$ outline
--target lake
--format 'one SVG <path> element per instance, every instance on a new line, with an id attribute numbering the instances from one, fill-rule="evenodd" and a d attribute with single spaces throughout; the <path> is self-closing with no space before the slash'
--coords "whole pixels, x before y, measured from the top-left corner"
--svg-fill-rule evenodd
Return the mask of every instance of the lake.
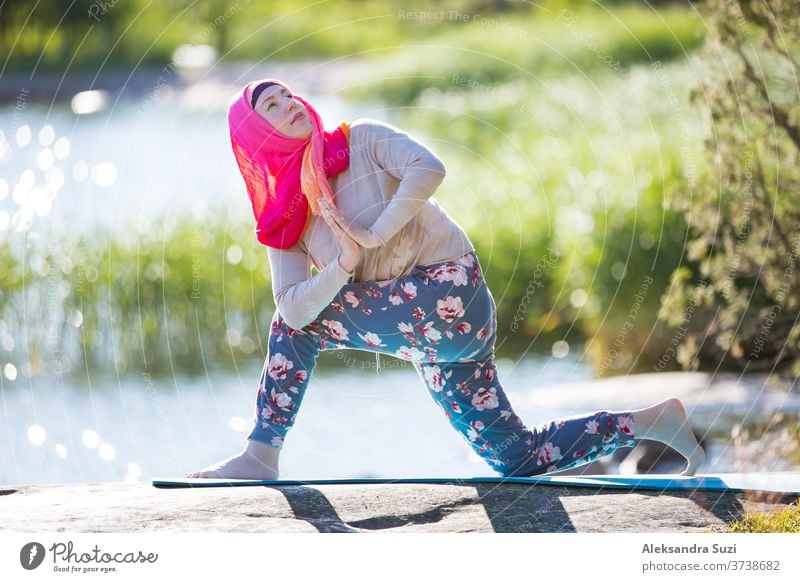
<path id="1" fill-rule="evenodd" d="M 23 378 L 3 382 L 0 453 L 5 462 L 0 469 L 0 485 L 105 481 L 147 481 L 154 477 L 182 476 L 184 472 L 204 467 L 240 451 L 250 430 L 261 366 L 256 359 L 237 374 L 211 371 L 206 377 L 149 378 L 143 375 L 92 375 L 85 382 L 65 382 L 55 387 L 51 378 Z M 324 351 L 311 381 L 295 424 L 287 436 L 281 458 L 281 479 L 319 478 L 490 476 L 496 475 L 453 430 L 410 364 L 381 355 L 381 370 L 377 375 L 371 355 L 353 350 Z M 529 426 L 550 419 L 606 408 L 616 410 L 614 405 L 602 406 L 588 394 L 577 394 L 563 386 L 592 379 L 591 370 L 571 356 L 559 358 L 530 355 L 515 360 L 498 358 L 498 375 L 515 410 Z M 713 440 L 704 472 L 739 470 L 734 450 L 723 440 Z M 608 456 L 602 460 L 612 473 L 615 469 Z"/>
<path id="2" fill-rule="evenodd" d="M 252 209 L 231 150 L 225 110 L 233 88 L 215 85 L 209 88 L 178 92 L 164 90 L 157 100 L 121 100 L 115 104 L 106 96 L 105 106 L 90 114 L 76 114 L 68 103 L 51 106 L 33 102 L 4 104 L 0 111 L 0 233 L 13 231 L 19 222 L 33 232 L 73 232 L 99 226 L 113 230 L 128 224 L 134 217 L 146 226 L 148 220 L 166 213 L 187 212 L 200 207 L 226 208 L 238 217 L 251 218 Z M 365 110 L 332 95 L 314 98 L 315 106 L 325 120 L 347 119 L 363 115 Z M 380 117 L 381 111 L 369 110 L 366 114 Z"/>

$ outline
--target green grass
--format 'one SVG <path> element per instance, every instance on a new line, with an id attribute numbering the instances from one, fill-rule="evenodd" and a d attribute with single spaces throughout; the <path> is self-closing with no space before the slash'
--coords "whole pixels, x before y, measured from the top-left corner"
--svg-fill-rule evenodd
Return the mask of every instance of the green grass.
<path id="1" fill-rule="evenodd" d="M 731 531 L 737 533 L 800 533 L 800 498 L 791 505 L 781 510 L 773 512 L 765 513 L 753 512 L 747 511 L 740 520 L 736 520 L 729 525 Z"/>
<path id="2" fill-rule="evenodd" d="M 597 73 L 588 80 L 577 74 L 540 82 L 520 80 L 479 88 L 426 92 L 413 107 L 398 109 L 395 123 L 424 138 L 446 161 L 449 175 L 437 196 L 449 213 L 468 231 L 489 271 L 490 284 L 499 305 L 499 334 L 513 344 L 536 338 L 535 348 L 547 353 L 554 341 L 569 333 L 572 340 L 589 339 L 590 358 L 602 363 L 623 328 L 626 339 L 604 371 L 610 375 L 639 367 L 648 372 L 673 335 L 663 324 L 653 325 L 672 272 L 681 264 L 686 226 L 680 214 L 665 207 L 667 197 L 687 194 L 686 160 L 696 159 L 705 124 L 685 104 L 685 95 L 695 79 L 689 63 L 672 63 L 657 74 L 642 65 L 633 67 L 629 76 L 622 78 L 610 72 Z M 556 265 L 536 270 L 550 247 L 561 253 Z M 664 98 L 665 86 L 675 93 L 681 119 L 676 116 L 676 103 Z M 641 290 L 645 293 L 634 319 L 629 315 Z M 515 316 L 523 304 L 522 321 L 515 325 Z M 528 287 L 533 277 L 543 286 Z"/>

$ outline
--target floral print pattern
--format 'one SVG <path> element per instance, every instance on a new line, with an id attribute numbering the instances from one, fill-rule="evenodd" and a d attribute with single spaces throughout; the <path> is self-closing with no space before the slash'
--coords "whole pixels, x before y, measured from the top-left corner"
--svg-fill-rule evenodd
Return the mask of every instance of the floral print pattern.
<path id="1" fill-rule="evenodd" d="M 487 464 L 502 475 L 533 475 L 575 467 L 634 444 L 634 423 L 632 413 L 600 411 L 580 417 L 549 421 L 530 427 L 514 412 L 499 381 L 493 356 L 497 328 L 495 303 L 483 277 L 477 256 L 471 251 L 460 258 L 431 265 L 419 265 L 408 275 L 396 279 L 347 283 L 315 320 L 301 330 L 289 328 L 277 310 L 271 323 L 267 356 L 258 391 L 254 427 L 249 438 L 278 447 L 282 446 L 287 433 L 293 425 L 320 351 L 346 348 L 374 351 L 412 362 L 428 392 L 453 427 Z"/>

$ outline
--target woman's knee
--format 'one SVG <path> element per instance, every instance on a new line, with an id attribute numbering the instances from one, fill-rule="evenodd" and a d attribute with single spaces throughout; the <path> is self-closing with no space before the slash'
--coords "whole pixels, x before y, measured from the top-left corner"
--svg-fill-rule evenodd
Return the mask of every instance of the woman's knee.
<path id="1" fill-rule="evenodd" d="M 320 334 L 315 330 L 314 322 L 300 329 L 290 327 L 277 310 L 272 320 L 268 346 L 269 355 L 281 352 L 293 358 L 298 358 L 308 365 L 315 360 L 319 353 L 323 348 Z"/>
<path id="2" fill-rule="evenodd" d="M 523 458 L 514 462 L 510 461 L 493 468 L 503 477 L 519 477 L 539 475 L 547 472 L 547 466 L 538 464 L 530 458 Z"/>

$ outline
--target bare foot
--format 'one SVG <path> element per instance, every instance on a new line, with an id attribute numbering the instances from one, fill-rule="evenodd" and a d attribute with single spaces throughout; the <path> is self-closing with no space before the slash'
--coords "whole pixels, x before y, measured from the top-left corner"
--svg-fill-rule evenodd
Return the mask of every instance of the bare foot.
<path id="1" fill-rule="evenodd" d="M 246 450 L 225 460 L 210 466 L 202 470 L 184 473 L 184 477 L 191 478 L 219 478 L 265 480 L 277 480 L 279 473 L 277 467 L 277 457 L 270 459 L 260 458 Z"/>
<path id="2" fill-rule="evenodd" d="M 641 437 L 657 440 L 670 446 L 687 459 L 687 468 L 679 474 L 685 476 L 693 476 L 701 465 L 705 462 L 705 452 L 696 439 L 692 430 L 685 410 L 681 401 L 677 398 L 668 398 L 657 405 L 656 419 L 648 433 Z"/>
<path id="3" fill-rule="evenodd" d="M 705 452 L 699 444 L 687 460 L 688 462 L 688 467 L 683 471 L 680 474 L 684 476 L 693 476 L 699 467 L 705 462 L 706 456 Z"/>

